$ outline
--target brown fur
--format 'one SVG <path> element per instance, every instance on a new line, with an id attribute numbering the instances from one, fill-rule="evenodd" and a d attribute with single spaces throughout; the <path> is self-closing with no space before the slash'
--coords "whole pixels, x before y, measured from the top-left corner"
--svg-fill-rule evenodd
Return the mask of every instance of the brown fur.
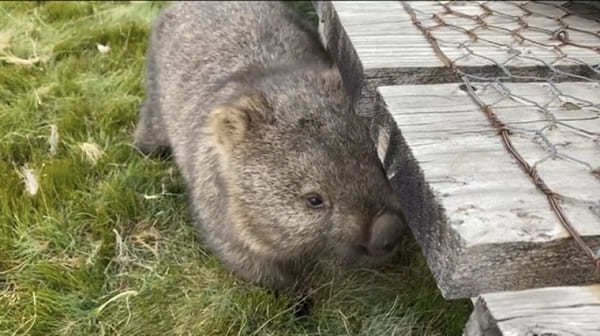
<path id="1" fill-rule="evenodd" d="M 289 289 L 304 276 L 308 269 L 321 262 L 374 262 L 382 259 L 397 242 L 402 224 L 399 201 L 393 193 L 364 120 L 352 113 L 351 104 L 343 89 L 339 72 L 331 64 L 316 35 L 283 4 L 275 2 L 178 2 L 166 9 L 154 24 L 148 55 L 147 96 L 135 136 L 135 143 L 143 152 L 151 153 L 169 149 L 186 180 L 197 225 L 210 249 L 232 270 L 246 279 L 277 289 Z"/>

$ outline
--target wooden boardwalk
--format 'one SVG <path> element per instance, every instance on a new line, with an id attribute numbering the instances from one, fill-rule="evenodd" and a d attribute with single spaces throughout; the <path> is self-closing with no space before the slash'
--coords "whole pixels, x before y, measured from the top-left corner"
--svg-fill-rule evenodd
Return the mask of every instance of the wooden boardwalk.
<path id="1" fill-rule="evenodd" d="M 356 113 L 378 119 L 393 117 L 400 131 L 394 130 L 386 160 L 393 186 L 403 199 L 410 226 L 425 255 L 445 298 L 475 297 L 483 293 L 550 286 L 583 285 L 600 282 L 600 272 L 595 271 L 592 255 L 600 252 L 600 16 L 587 16 L 591 7 L 576 14 L 567 2 L 475 2 L 465 1 L 443 2 L 353 2 L 315 2 L 320 21 L 322 40 L 341 70 L 345 87 L 354 100 Z M 570 226 L 583 239 L 578 245 L 568 230 Z"/>

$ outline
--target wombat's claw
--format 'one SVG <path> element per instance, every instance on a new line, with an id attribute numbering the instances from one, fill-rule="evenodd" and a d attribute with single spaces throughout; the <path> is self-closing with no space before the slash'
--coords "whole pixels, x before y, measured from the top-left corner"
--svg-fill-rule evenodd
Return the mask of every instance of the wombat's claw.
<path id="1" fill-rule="evenodd" d="M 267 287 L 267 292 L 271 294 L 277 299 L 281 298 L 280 297 L 280 293 L 279 290 L 268 288 Z"/>
<path id="2" fill-rule="evenodd" d="M 313 304 L 314 303 L 311 297 L 305 296 L 304 295 L 299 301 L 294 304 L 293 309 L 294 315 L 297 320 L 302 320 L 308 318 L 311 312 Z"/>

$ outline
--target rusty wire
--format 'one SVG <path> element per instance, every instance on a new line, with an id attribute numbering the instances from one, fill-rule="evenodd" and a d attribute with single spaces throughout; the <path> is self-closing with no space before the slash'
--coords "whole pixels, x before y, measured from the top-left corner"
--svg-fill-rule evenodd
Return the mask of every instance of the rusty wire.
<path id="1" fill-rule="evenodd" d="M 584 109 L 592 115 L 589 120 L 600 119 L 600 104 L 565 93 L 554 82 L 565 78 L 575 81 L 582 81 L 600 84 L 600 65 L 573 57 L 565 51 L 565 47 L 589 50 L 600 64 L 600 30 L 592 31 L 574 26 L 567 21 L 574 18 L 573 14 L 556 2 L 510 1 L 503 2 L 491 1 L 438 1 L 418 3 L 401 2 L 412 22 L 423 34 L 431 45 L 439 60 L 462 80 L 467 92 L 479 107 L 502 140 L 504 147 L 517 162 L 538 189 L 545 195 L 552 210 L 562 225 L 578 245 L 592 260 L 597 270 L 600 270 L 600 251 L 595 252 L 587 245 L 564 212 L 561 202 L 573 199 L 552 190 L 538 173 L 538 167 L 545 162 L 558 159 L 568 161 L 586 168 L 593 176 L 600 177 L 600 169 L 582 159 L 563 152 L 545 133 L 558 128 L 579 134 L 600 144 L 600 131 L 573 126 L 563 119 L 558 118 L 549 106 L 551 101 L 557 100 L 563 103 L 561 108 Z M 526 129 L 503 122 L 493 108 L 503 99 L 511 99 L 528 107 L 533 107 L 541 114 L 544 125 L 537 129 Z M 510 89 L 505 82 L 525 81 L 545 83 L 553 99 L 545 104 L 540 104 Z M 512 140 L 514 134 L 527 135 L 538 141 L 548 154 L 531 165 L 515 147 Z M 494 66 L 501 71 L 501 75 L 494 74 L 468 73 L 460 62 L 477 60 L 486 65 Z M 543 67 L 547 75 L 517 74 L 513 65 L 517 61 Z M 438 32 L 443 29 L 450 29 L 466 36 L 464 41 L 449 40 Z M 486 102 L 477 92 L 494 89 L 502 98 L 494 102 Z M 491 47 L 505 57 L 502 61 L 476 50 L 480 46 Z M 564 63 L 584 67 L 584 74 L 565 71 Z M 546 52 L 544 57 L 522 51 L 528 47 L 535 47 L 540 52 Z M 572 36 L 579 34 L 597 42 L 593 44 L 581 42 Z M 594 207 L 600 208 L 600 202 L 576 200 Z M 451 51 L 461 51 L 461 55 L 453 59 L 447 54 Z M 510 37 L 507 42 L 493 38 L 498 36 Z M 588 19 L 592 22 L 600 23 L 598 19 Z M 543 22 L 551 28 L 538 23 Z M 459 23 L 449 23 L 453 20 Z"/>

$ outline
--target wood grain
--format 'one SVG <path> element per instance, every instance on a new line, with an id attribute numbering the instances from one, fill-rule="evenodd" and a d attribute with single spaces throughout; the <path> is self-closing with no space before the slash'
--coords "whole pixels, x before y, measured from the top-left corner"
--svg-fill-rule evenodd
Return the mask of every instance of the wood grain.
<path id="1" fill-rule="evenodd" d="M 402 176 L 392 181 L 394 187 L 403 198 L 410 225 L 446 298 L 471 297 L 483 292 L 546 286 L 587 284 L 600 279 L 591 266 L 591 260 L 576 246 L 551 209 L 544 194 L 540 192 L 504 147 L 499 136 L 475 102 L 456 84 L 406 85 L 378 88 L 381 101 L 401 131 L 402 145 L 389 148 L 406 161 L 407 151 L 418 168 L 397 168 Z M 544 134 L 560 147 L 559 151 L 587 163 L 590 167 L 560 159 L 543 161 L 538 167 L 540 175 L 554 191 L 569 198 L 561 204 L 574 226 L 594 249 L 600 248 L 600 179 L 590 172 L 600 166 L 600 150 L 597 137 L 584 136 L 559 127 Z M 542 113 L 515 100 L 506 99 L 492 106 L 500 118 L 510 126 L 534 130 L 540 129 L 547 123 Z M 568 123 L 576 123 L 587 130 L 600 132 L 600 112 L 596 104 L 570 111 L 564 103 L 557 102 L 548 106 L 558 118 Z M 516 148 L 531 165 L 550 153 L 530 135 L 515 134 L 511 137 Z M 505 86 L 527 99 L 543 102 L 550 98 L 546 83 L 512 83 Z M 556 86 L 564 92 L 577 93 L 577 97 L 599 104 L 600 98 L 597 94 L 600 88 L 597 83 L 561 83 Z M 478 96 L 485 101 L 496 101 L 498 91 L 479 89 Z M 424 191 L 413 181 L 421 176 L 430 189 L 432 196 L 417 196 Z M 436 204 L 441 207 L 440 213 L 432 217 Z"/>
<path id="2" fill-rule="evenodd" d="M 484 294 L 477 299 L 474 310 L 465 329 L 464 336 L 495 336 L 540 335 L 565 336 L 600 336 L 600 284 L 586 287 L 556 287 L 531 290 Z"/>

